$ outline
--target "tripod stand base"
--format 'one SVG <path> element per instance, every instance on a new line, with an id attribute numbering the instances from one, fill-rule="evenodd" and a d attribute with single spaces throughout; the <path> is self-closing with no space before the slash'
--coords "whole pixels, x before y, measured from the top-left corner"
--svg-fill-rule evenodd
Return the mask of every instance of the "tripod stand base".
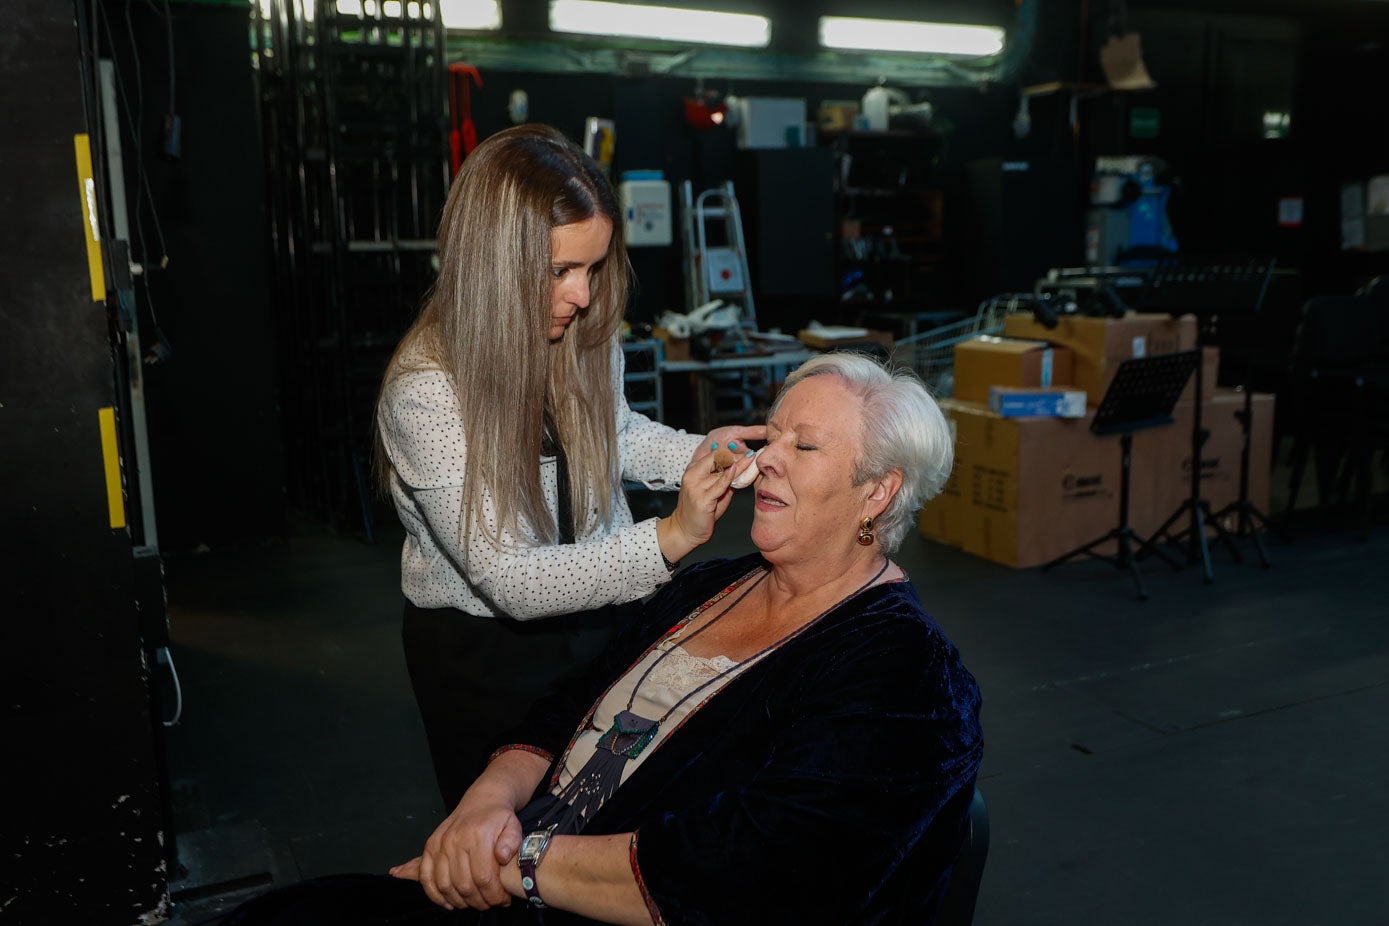
<path id="1" fill-rule="evenodd" d="M 1176 563 L 1162 550 L 1150 547 L 1149 543 L 1142 540 L 1128 525 L 1123 525 L 1043 565 L 1040 570 L 1045 572 L 1074 558 L 1084 556 L 1110 563 L 1120 569 L 1126 569 L 1130 572 L 1139 600 L 1146 600 L 1148 596 L 1138 564 L 1138 554 L 1146 549 L 1154 553 L 1175 567 Z M 1114 555 L 1094 552 L 1096 548 L 1112 540 L 1117 541 L 1118 550 Z"/>
<path id="2" fill-rule="evenodd" d="M 1266 515 L 1247 499 L 1243 499 L 1230 503 L 1214 515 L 1218 523 L 1233 517 L 1237 527 L 1232 536 L 1239 538 L 1247 538 L 1252 540 L 1258 556 L 1261 568 L 1267 569 L 1271 567 L 1263 541 L 1260 535 L 1261 530 L 1266 530 L 1274 535 L 1279 536 Z"/>
<path id="3" fill-rule="evenodd" d="M 1189 535 L 1187 560 L 1189 566 L 1201 562 L 1203 570 L 1203 581 L 1210 585 L 1214 579 L 1207 529 L 1214 529 L 1218 540 L 1224 543 L 1236 562 L 1242 562 L 1242 558 L 1233 541 L 1233 537 L 1212 513 L 1208 502 L 1202 498 L 1195 499 L 1187 498 L 1144 544 L 1147 552 L 1160 552 L 1159 543 L 1164 539 L 1174 544 Z M 1171 527 L 1187 514 L 1191 517 L 1188 527 L 1175 533 L 1171 533 Z"/>

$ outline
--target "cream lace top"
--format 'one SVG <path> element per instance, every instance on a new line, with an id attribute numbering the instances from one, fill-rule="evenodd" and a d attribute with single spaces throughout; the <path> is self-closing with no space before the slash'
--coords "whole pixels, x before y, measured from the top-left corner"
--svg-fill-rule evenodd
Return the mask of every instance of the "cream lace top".
<path id="1" fill-rule="evenodd" d="M 614 684 L 599 704 L 592 718 L 592 729 L 585 729 L 576 738 L 568 753 L 552 793 L 558 794 L 593 755 L 599 738 L 611 728 L 617 712 L 626 709 L 634 687 L 652 663 L 660 660 L 636 693 L 631 710 L 642 717 L 652 719 L 660 718 L 690 692 L 722 672 L 727 673 L 681 705 L 662 722 L 655 738 L 638 757 L 627 762 L 621 775 L 624 783 L 635 770 L 700 705 L 761 658 L 757 657 L 737 663 L 722 655 L 706 658 L 690 655 L 678 644 L 679 636 L 661 641 Z"/>

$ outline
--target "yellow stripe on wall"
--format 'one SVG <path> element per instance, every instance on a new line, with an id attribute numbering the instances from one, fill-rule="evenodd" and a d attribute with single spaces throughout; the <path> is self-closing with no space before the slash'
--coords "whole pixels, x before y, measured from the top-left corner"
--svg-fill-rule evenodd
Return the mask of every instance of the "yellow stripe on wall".
<path id="1" fill-rule="evenodd" d="M 120 472 L 115 413 L 114 407 L 104 407 L 99 410 L 99 418 L 111 529 L 123 529 L 126 525 L 124 502 Z"/>
<path id="2" fill-rule="evenodd" d="M 97 302 L 105 301 L 106 289 L 100 243 L 96 186 L 93 173 L 89 135 L 77 134 L 74 138 L 81 202 L 81 212 L 83 219 L 93 300 Z"/>

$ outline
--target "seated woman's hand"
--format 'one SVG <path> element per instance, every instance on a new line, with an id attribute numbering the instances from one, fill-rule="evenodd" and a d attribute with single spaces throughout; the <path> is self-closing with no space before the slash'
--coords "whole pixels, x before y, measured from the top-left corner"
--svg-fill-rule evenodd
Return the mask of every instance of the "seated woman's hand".
<path id="1" fill-rule="evenodd" d="M 519 849 L 522 836 L 520 823 L 505 796 L 493 793 L 479 782 L 467 791 L 458 806 L 436 829 L 426 843 L 422 855 L 389 871 L 393 876 L 419 881 L 431 901 L 447 909 L 471 908 L 480 910 L 499 905 L 509 905 L 512 898 L 503 885 L 500 872 Z"/>

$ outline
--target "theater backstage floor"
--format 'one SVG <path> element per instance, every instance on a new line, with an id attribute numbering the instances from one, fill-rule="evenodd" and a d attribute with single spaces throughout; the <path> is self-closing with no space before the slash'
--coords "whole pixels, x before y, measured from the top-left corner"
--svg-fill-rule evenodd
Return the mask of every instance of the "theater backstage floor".
<path id="1" fill-rule="evenodd" d="M 1048 572 L 1008 569 L 910 534 L 898 555 L 928 608 L 956 642 L 983 689 L 986 750 L 980 781 L 993 832 L 975 920 L 979 926 L 1371 924 L 1389 920 L 1389 624 L 1384 580 L 1389 559 L 1389 499 L 1380 496 L 1369 537 L 1308 510 L 1288 524 L 1287 542 L 1270 539 L 1271 570 L 1235 562 L 1217 547 L 1214 584 L 1204 585 L 1197 570 L 1145 564 L 1151 598 L 1138 602 L 1127 577 L 1103 562 L 1076 563 Z M 399 645 L 398 529 L 391 525 L 372 542 L 308 531 L 262 546 L 169 558 L 167 567 L 173 654 L 183 691 L 183 715 L 166 739 L 182 877 L 174 882 L 175 924 L 215 923 L 219 912 L 269 886 L 333 872 L 382 870 L 415 854 L 442 814 Z M 752 509 L 739 499 L 703 557 L 744 552 Z"/>

